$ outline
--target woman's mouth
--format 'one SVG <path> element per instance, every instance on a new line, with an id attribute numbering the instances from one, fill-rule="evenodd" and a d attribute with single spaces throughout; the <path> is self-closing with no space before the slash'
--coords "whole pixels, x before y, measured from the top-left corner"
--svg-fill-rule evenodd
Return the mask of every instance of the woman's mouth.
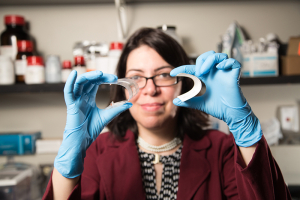
<path id="1" fill-rule="evenodd" d="M 164 104 L 160 103 L 149 103 L 145 104 L 141 104 L 142 109 L 146 111 L 156 111 L 163 107 Z"/>

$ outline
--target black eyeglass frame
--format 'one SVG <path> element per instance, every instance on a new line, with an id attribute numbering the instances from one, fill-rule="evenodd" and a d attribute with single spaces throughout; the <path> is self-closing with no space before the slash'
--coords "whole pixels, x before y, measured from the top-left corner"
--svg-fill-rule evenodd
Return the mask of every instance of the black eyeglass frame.
<path id="1" fill-rule="evenodd" d="M 166 87 L 178 84 L 179 82 L 180 81 L 184 78 L 182 77 L 173 77 L 176 78 L 176 82 L 170 85 L 166 85 L 162 86 L 156 85 L 156 83 L 154 79 L 155 77 L 160 75 L 162 74 L 157 74 L 157 75 L 150 77 L 139 76 L 139 77 L 147 79 L 146 80 L 145 85 L 143 87 L 139 87 L 139 89 L 140 89 L 144 88 L 147 84 L 147 81 L 150 79 L 152 79 L 153 83 L 156 87 Z M 131 79 L 133 78 L 131 77 L 125 77 Z"/>

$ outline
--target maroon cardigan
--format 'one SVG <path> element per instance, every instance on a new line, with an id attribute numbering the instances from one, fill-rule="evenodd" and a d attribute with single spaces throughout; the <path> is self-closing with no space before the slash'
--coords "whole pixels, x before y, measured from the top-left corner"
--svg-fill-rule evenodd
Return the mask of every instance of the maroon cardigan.
<path id="1" fill-rule="evenodd" d="M 180 168 L 180 174 L 177 198 L 179 200 L 199 199 L 208 200 L 223 200 L 227 199 L 234 200 L 290 200 L 291 198 L 280 170 L 272 155 L 264 137 L 259 141 L 252 159 L 248 166 L 246 167 L 238 148 L 234 141 L 232 135 L 227 135 L 215 130 L 208 130 L 205 136 L 200 141 L 193 141 L 186 134 L 184 138 Z M 69 197 L 69 199 L 83 199 L 90 200 L 98 199 L 117 200 L 134 199 L 141 200 L 146 199 L 143 186 L 141 168 L 134 135 L 131 131 L 127 131 L 124 142 L 115 141 L 114 143 L 108 133 L 101 134 L 89 148 L 87 152 L 84 164 L 84 169 L 79 182 L 75 187 Z M 53 199 L 53 194 L 52 179 L 50 179 L 45 193 L 43 199 Z"/>

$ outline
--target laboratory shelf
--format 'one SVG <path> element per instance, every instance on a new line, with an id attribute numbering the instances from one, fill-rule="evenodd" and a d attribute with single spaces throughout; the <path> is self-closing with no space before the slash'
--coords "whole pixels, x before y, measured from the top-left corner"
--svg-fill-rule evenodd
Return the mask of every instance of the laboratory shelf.
<path id="1" fill-rule="evenodd" d="M 63 92 L 64 87 L 64 83 L 59 83 L 55 84 L 35 84 L 31 85 L 23 84 L 5 85 L 1 85 L 0 88 L 0 94 L 11 93 L 24 93 L 28 92 L 29 93 L 48 92 Z M 100 85 L 99 89 L 102 90 L 109 90 L 109 85 Z"/>
<path id="2" fill-rule="evenodd" d="M 240 81 L 240 85 L 265 85 L 282 84 L 299 84 L 300 82 L 300 75 L 295 75 L 293 76 L 287 76 L 269 77 L 259 77 L 245 78 L 241 78 Z"/>
<path id="3" fill-rule="evenodd" d="M 59 83 L 57 84 L 40 84 L 28 85 L 24 84 L 4 85 L 0 85 L 0 94 L 11 93 L 28 93 L 49 92 L 63 92 L 64 84 L 65 83 Z M 298 76 L 287 76 L 271 77 L 267 77 L 245 78 L 241 78 L 240 81 L 240 85 L 245 86 L 265 85 L 284 84 L 300 84 L 300 75 L 296 75 Z M 100 90 L 109 91 L 109 85 L 100 85 L 99 88 Z"/>
<path id="4" fill-rule="evenodd" d="M 63 5 L 82 4 L 114 4 L 114 0 L 0 0 L 0 5 L 10 6 L 19 5 Z M 149 3 L 166 3 L 185 2 L 183 3 L 190 2 L 204 2 L 208 0 L 126 0 L 124 1 L 128 4 Z M 265 1 L 269 1 L 273 2 L 280 1 L 285 1 L 283 0 L 262 0 Z M 262 1 L 260 0 L 241 0 L 245 2 L 248 1 L 254 2 L 252 1 Z M 220 2 L 224 0 L 222 0 L 213 0 L 211 1 Z M 230 0 L 233 1 L 242 1 L 240 0 Z"/>

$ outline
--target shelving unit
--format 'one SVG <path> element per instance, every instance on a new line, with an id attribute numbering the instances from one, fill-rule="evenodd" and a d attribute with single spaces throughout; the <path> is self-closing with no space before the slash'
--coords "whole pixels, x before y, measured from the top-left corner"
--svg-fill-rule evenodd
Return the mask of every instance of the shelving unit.
<path id="1" fill-rule="evenodd" d="M 264 77 L 246 78 L 241 78 L 240 81 L 240 85 L 265 85 L 282 84 L 299 84 L 300 82 L 300 75 L 295 75 L 293 76 L 287 76 L 269 77 Z"/>
<path id="2" fill-rule="evenodd" d="M 8 6 L 15 5 L 53 5 L 76 4 L 90 4 L 109 3 L 114 3 L 114 0 L 11 0 L 7 1 L 3 0 L 0 0 L 0 5 L 10 5 Z M 178 2 L 193 2 L 200 1 L 198 0 L 125 0 L 125 2 L 129 4 L 136 3 L 154 3 L 173 2 L 171 3 Z M 266 1 L 284 1 L 282 0 L 263 0 Z M 258 0 L 242 0 L 245 1 L 260 1 Z M 216 2 L 223 0 L 212 0 Z M 206 0 L 199 0 L 205 2 Z M 232 0 L 235 1 L 241 1 L 239 0 Z"/>
<path id="3" fill-rule="evenodd" d="M 56 84 L 44 84 L 28 85 L 24 84 L 6 85 L 1 85 L 0 88 L 0 94 L 15 93 L 26 93 L 51 92 L 63 92 L 64 84 L 65 83 L 60 83 Z M 297 76 L 287 76 L 271 77 L 267 77 L 245 78 L 241 78 L 240 81 L 240 85 L 245 86 L 262 85 L 266 85 L 287 84 L 300 84 L 300 75 L 295 75 Z M 109 91 L 109 85 L 100 85 L 99 90 Z"/>
<path id="4" fill-rule="evenodd" d="M 49 92 L 63 92 L 64 87 L 64 83 L 60 83 L 56 84 L 42 84 L 28 85 L 24 84 L 6 85 L 1 85 L 0 88 L 0 94 L 15 93 L 28 93 Z M 100 90 L 104 90 L 108 91 L 109 89 L 109 85 L 100 85 L 99 88 Z"/>

